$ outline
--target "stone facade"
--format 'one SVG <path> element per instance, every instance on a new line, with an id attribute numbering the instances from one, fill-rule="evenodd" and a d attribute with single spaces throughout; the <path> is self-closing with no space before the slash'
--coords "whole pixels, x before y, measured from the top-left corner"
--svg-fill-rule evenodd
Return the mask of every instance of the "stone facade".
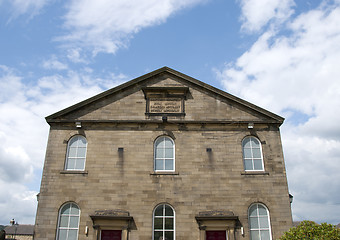
<path id="1" fill-rule="evenodd" d="M 33 238 L 32 234 L 31 236 L 27 235 L 6 235 L 6 239 L 25 240 L 32 240 Z"/>
<path id="2" fill-rule="evenodd" d="M 207 230 L 224 230 L 230 239 L 250 239 L 248 216 L 248 208 L 255 203 L 261 203 L 268 209 L 270 216 L 270 226 L 272 239 L 276 239 L 292 226 L 292 220 L 286 176 L 279 129 L 284 119 L 276 115 L 176 71 L 165 67 L 126 83 L 50 116 L 46 118 L 50 126 L 50 130 L 38 204 L 34 240 L 56 239 L 58 224 L 58 215 L 61 207 L 68 202 L 78 204 L 80 211 L 78 240 L 91 240 L 100 239 L 101 230 L 122 230 L 121 239 L 138 240 L 149 240 L 153 238 L 153 210 L 160 204 L 167 204 L 172 207 L 175 213 L 175 239 L 180 240 L 196 239 L 205 240 Z M 173 140 L 175 147 L 175 164 L 174 171 L 154 171 L 154 142 L 160 136 L 168 136 Z M 86 136 L 87 144 L 85 171 L 65 171 L 68 141 L 75 135 Z M 253 136 L 260 140 L 262 148 L 264 171 L 245 171 L 242 149 L 242 140 L 248 136 Z M 176 99 L 181 104 L 180 113 L 174 110 L 155 112 L 147 111 L 150 98 L 154 101 L 158 99 Z"/>

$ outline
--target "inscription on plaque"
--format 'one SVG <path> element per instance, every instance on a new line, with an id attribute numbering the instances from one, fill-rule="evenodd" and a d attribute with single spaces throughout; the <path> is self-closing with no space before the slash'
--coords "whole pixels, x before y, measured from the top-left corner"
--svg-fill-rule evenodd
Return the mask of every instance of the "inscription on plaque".
<path id="1" fill-rule="evenodd" d="M 149 112 L 152 113 L 182 113 L 182 100 L 179 98 L 172 98 L 160 99 L 156 98 L 158 99 L 149 99 Z"/>

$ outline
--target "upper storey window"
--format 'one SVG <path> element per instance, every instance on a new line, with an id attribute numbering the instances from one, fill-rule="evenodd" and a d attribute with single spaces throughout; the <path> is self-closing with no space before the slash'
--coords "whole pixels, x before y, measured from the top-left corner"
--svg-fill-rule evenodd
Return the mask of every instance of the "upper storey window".
<path id="1" fill-rule="evenodd" d="M 76 135 L 69 140 L 67 151 L 67 157 L 65 165 L 65 170 L 70 170 L 81 171 L 85 169 L 86 152 L 87 148 L 87 142 L 86 138 L 80 135 Z"/>
<path id="2" fill-rule="evenodd" d="M 244 167 L 246 171 L 262 171 L 264 170 L 263 161 L 262 150 L 260 141 L 256 138 L 251 136 L 250 137 L 246 137 L 242 142 L 243 153 Z"/>
<path id="3" fill-rule="evenodd" d="M 161 136 L 155 141 L 154 150 L 154 170 L 157 171 L 175 171 L 175 148 L 174 141 L 169 137 L 165 136 Z"/>

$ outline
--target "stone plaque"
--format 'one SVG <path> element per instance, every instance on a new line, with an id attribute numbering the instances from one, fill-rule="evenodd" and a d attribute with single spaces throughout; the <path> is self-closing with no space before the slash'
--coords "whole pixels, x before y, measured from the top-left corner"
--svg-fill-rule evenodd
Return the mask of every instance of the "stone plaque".
<path id="1" fill-rule="evenodd" d="M 181 113 L 183 112 L 182 105 L 182 99 L 180 98 L 163 98 L 165 99 L 159 98 L 150 98 L 149 101 L 149 113 Z"/>

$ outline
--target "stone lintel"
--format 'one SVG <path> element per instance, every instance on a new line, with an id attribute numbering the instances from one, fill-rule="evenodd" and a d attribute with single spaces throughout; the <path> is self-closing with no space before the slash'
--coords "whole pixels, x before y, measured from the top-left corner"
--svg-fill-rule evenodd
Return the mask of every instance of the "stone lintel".
<path id="1" fill-rule="evenodd" d="M 117 209 L 113 210 L 96 210 L 94 214 L 90 216 L 92 217 L 90 218 L 95 217 L 93 218 L 100 217 L 105 217 L 103 216 L 110 217 L 129 217 L 130 215 L 128 211 Z"/>

